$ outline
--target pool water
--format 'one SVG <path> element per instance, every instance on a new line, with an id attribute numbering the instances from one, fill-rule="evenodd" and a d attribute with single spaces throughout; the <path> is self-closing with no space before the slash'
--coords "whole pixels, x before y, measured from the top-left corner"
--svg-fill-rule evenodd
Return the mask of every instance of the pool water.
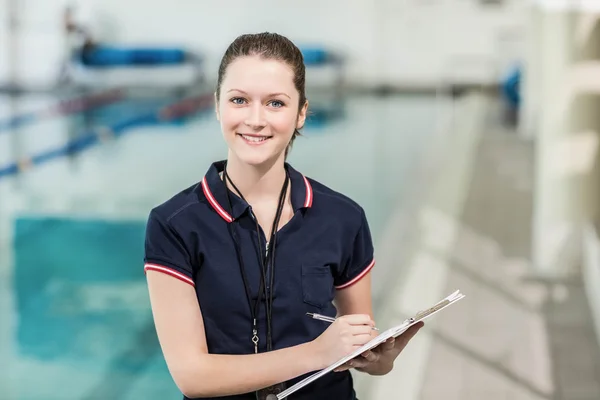
<path id="1" fill-rule="evenodd" d="M 177 99 L 167 97 L 129 98 L 79 112 L 35 118 L 12 127 L 0 124 L 0 169 L 28 155 L 49 152 L 79 138 L 100 127 L 125 126 L 115 138 L 94 143 L 69 154 L 58 155 L 24 171 L 0 177 L 0 364 L 10 366 L 0 380 L 0 386 L 10 400 L 51 399 L 175 399 L 181 397 L 166 368 L 154 330 L 142 266 L 145 220 L 150 208 L 201 178 L 211 162 L 226 157 L 226 148 L 210 106 L 177 120 L 162 121 L 147 117 Z M 386 230 L 390 214 L 407 200 L 407 188 L 417 184 L 415 173 L 434 132 L 436 101 L 431 96 L 348 97 L 343 99 L 322 95 L 311 102 L 314 112 L 289 156 L 289 163 L 305 174 L 359 201 L 367 213 L 376 248 Z M 55 98 L 0 98 L 0 120 L 13 118 L 28 110 L 42 109 L 58 99 Z M 374 273 L 374 279 L 386 279 Z"/>

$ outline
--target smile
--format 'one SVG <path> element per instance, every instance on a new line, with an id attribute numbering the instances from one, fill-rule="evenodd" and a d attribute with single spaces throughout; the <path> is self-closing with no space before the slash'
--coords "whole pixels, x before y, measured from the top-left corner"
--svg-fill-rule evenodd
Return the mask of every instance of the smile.
<path id="1" fill-rule="evenodd" d="M 270 140 L 271 136 L 248 135 L 238 133 L 237 135 L 241 137 L 245 141 L 248 143 L 253 144 L 260 144 L 266 142 L 269 138 Z"/>

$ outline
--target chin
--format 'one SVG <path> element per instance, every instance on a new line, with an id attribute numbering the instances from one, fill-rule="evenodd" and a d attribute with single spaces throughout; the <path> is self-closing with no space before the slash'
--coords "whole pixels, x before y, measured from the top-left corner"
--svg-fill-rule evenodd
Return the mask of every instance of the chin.
<path id="1" fill-rule="evenodd" d="M 271 165 L 279 159 L 284 159 L 286 142 L 282 140 L 272 139 L 268 139 L 268 142 L 257 145 L 253 145 L 246 142 L 236 136 L 235 140 L 229 143 L 230 150 L 237 159 L 244 164 L 257 167 L 263 165 Z"/>
<path id="2" fill-rule="evenodd" d="M 236 157 L 245 164 L 258 167 L 262 165 L 271 164 L 280 157 L 283 157 L 283 154 L 273 153 L 266 154 L 262 152 L 252 151 L 241 151 L 236 153 Z"/>

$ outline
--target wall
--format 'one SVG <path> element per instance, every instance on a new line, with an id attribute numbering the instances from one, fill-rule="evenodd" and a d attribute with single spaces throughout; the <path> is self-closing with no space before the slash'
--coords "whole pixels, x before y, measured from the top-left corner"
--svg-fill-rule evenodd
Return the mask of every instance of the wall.
<path id="1" fill-rule="evenodd" d="M 519 51 L 517 47 L 506 44 L 507 34 L 520 31 L 527 14 L 523 11 L 526 1 L 506 0 L 502 6 L 482 6 L 478 0 L 342 0 L 291 2 L 256 0 L 250 3 L 242 0 L 231 0 L 220 6 L 191 0 L 127 0 L 79 0 L 93 6 L 96 21 L 110 39 L 123 44 L 139 45 L 150 44 L 175 44 L 193 48 L 206 56 L 209 72 L 215 72 L 219 59 L 228 43 L 237 35 L 244 32 L 269 30 L 284 33 L 298 43 L 323 44 L 347 54 L 349 63 L 347 77 L 353 84 L 370 85 L 434 85 L 449 75 L 475 81 L 494 79 L 493 70 Z M 20 50 L 19 65 L 20 80 L 28 84 L 45 83 L 55 74 L 64 48 L 60 30 L 60 5 L 66 0 L 29 0 L 18 3 L 22 22 L 18 41 Z M 5 67 L 0 66 L 0 82 L 6 82 Z M 6 64 L 6 50 L 0 50 L 0 63 Z M 5 25 L 0 32 L 0 37 L 5 37 Z M 492 58 L 501 63 L 489 64 Z"/>

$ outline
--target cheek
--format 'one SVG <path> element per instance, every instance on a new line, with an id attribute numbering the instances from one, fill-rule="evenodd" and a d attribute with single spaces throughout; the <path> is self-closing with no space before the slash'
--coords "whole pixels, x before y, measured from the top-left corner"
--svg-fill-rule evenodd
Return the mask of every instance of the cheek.
<path id="1" fill-rule="evenodd" d="M 273 129 L 281 133 L 287 133 L 292 134 L 296 126 L 296 113 L 290 110 L 286 110 L 278 113 L 273 113 L 271 118 L 270 118 L 269 122 Z"/>
<path id="2" fill-rule="evenodd" d="M 243 115 L 237 110 L 227 107 L 223 107 L 220 111 L 220 122 L 223 128 L 228 129 L 233 128 L 243 122 Z"/>

